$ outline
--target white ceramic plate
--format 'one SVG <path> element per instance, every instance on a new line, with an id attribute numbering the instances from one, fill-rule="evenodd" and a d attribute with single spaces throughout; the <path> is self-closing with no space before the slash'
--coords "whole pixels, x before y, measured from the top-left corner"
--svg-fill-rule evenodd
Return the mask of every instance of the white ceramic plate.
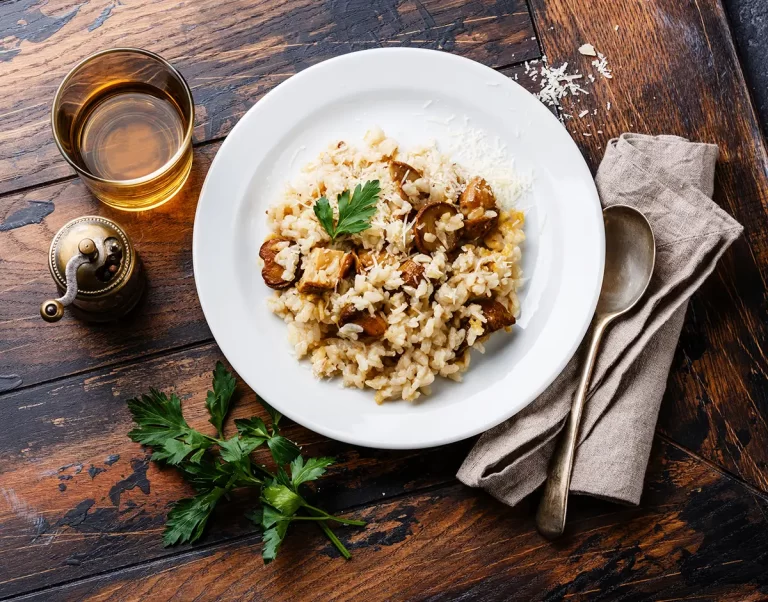
<path id="1" fill-rule="evenodd" d="M 571 357 L 585 333 L 596 306 L 604 265 L 604 233 L 600 204 L 589 169 L 565 129 L 539 101 L 507 77 L 481 64 L 442 52 L 412 49 L 376 49 L 344 55 L 309 68 L 276 87 L 245 114 L 224 142 L 211 167 L 201 193 L 195 219 L 193 245 L 194 274 L 203 311 L 217 343 L 236 371 L 259 395 L 290 418 L 312 430 L 341 441 L 377 448 L 423 448 L 456 441 L 487 430 L 520 411 L 551 383 Z M 491 336 L 485 356 L 473 351 L 472 364 L 462 383 L 436 382 L 432 395 L 415 403 L 398 401 L 376 406 L 373 392 L 343 388 L 338 381 L 319 381 L 312 376 L 308 361 L 298 362 L 292 354 L 285 323 L 269 311 L 265 302 L 273 292 L 262 283 L 257 251 L 268 232 L 265 209 L 278 200 L 283 185 L 333 140 L 360 142 L 365 131 L 376 124 L 406 147 L 435 139 L 440 145 L 464 126 L 478 129 L 505 146 L 520 172 L 533 171 L 533 190 L 519 202 L 526 211 L 526 242 L 523 248 L 523 270 L 529 279 L 521 294 L 521 318 L 511 334 Z"/>

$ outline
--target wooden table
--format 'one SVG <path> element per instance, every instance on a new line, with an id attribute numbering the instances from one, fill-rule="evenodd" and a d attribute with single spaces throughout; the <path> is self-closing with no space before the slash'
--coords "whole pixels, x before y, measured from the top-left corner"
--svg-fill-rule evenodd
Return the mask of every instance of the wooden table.
<path id="1" fill-rule="evenodd" d="M 315 600 L 345 599 L 614 600 L 755 600 L 768 598 L 768 316 L 765 305 L 768 270 L 768 158 L 719 0 L 329 0 L 163 0 L 6 0 L 0 7 L 0 483 L 0 599 L 23 595 L 32 600 L 224 599 Z M 562 111 L 575 116 L 565 124 L 594 170 L 609 139 L 625 131 L 676 134 L 721 145 L 715 200 L 744 225 L 746 231 L 692 301 L 670 378 L 640 508 L 625 508 L 589 499 L 573 500 L 566 537 L 554 544 L 541 539 L 533 527 L 534 498 L 512 510 L 456 482 L 454 474 L 473 441 L 420 452 L 387 452 L 345 446 L 291 424 L 286 432 L 310 454 L 333 454 L 341 461 L 319 488 L 319 503 L 370 522 L 365 530 L 337 530 L 355 556 L 345 563 L 316 529 L 295 527 L 275 563 L 262 566 L 259 536 L 241 514 L 252 504 L 240 496 L 212 520 L 206 537 L 197 545 L 163 549 L 161 532 L 168 503 L 190 492 L 175 472 L 149 463 L 147 451 L 125 437 L 131 425 L 124 401 L 151 385 L 186 393 L 185 408 L 194 425 L 207 429 L 203 401 L 212 365 L 222 355 L 212 340 L 195 294 L 190 242 L 196 201 L 210 161 L 238 118 L 268 90 L 298 71 L 332 56 L 372 47 L 412 46 L 453 52 L 490 65 L 534 89 L 521 64 L 546 54 L 551 64 L 590 73 L 589 59 L 576 51 L 586 41 L 607 55 L 615 77 L 589 84 L 589 96 L 565 98 Z M 117 46 L 138 46 L 158 52 L 178 66 L 192 87 L 197 104 L 194 172 L 183 194 L 158 210 L 138 214 L 117 213 L 96 202 L 58 154 L 51 137 L 48 114 L 54 90 L 69 68 L 92 51 Z M 86 325 L 68 317 L 52 326 L 38 318 L 39 303 L 54 292 L 45 257 L 51 238 L 66 221 L 86 213 L 116 218 L 134 239 L 149 274 L 150 292 L 129 320 L 106 326 Z M 242 385 L 233 418 L 259 412 L 254 395 Z"/>

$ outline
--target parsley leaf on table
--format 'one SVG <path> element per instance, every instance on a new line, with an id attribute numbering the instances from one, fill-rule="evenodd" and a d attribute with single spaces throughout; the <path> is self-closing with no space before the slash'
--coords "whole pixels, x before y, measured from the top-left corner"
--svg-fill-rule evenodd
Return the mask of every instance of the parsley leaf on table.
<path id="1" fill-rule="evenodd" d="M 165 461 L 170 464 L 178 465 L 191 454 L 190 462 L 200 462 L 205 451 L 213 444 L 212 440 L 190 427 L 182 415 L 180 401 L 176 394 L 171 394 L 170 399 L 166 394 L 151 388 L 149 393 L 128 401 L 128 407 L 137 426 L 127 434 L 133 441 L 154 447 L 152 459 Z"/>
<path id="2" fill-rule="evenodd" d="M 315 480 L 324 474 L 326 467 L 334 463 L 334 459 L 326 457 L 315 458 L 311 458 L 305 463 L 303 457 L 299 456 L 291 463 L 291 475 L 293 487 L 297 487 L 304 482 Z"/>
<path id="3" fill-rule="evenodd" d="M 219 442 L 220 450 L 220 454 L 222 459 L 227 462 L 238 462 L 246 457 L 260 445 L 264 442 L 247 438 L 246 440 L 234 435 L 231 439 Z"/>
<path id="4" fill-rule="evenodd" d="M 338 222 L 334 225 L 334 219 L 333 210 L 328 199 L 324 196 L 317 200 L 313 207 L 314 212 L 321 224 L 333 241 L 339 236 L 346 234 L 355 234 L 370 228 L 371 219 L 376 212 L 380 188 L 379 180 L 367 181 L 364 185 L 358 184 L 352 194 L 347 189 L 337 196 L 337 202 L 339 214 Z"/>
<path id="5" fill-rule="evenodd" d="M 285 516 L 293 516 L 304 503 L 303 499 L 293 491 L 284 485 L 273 483 L 262 489 L 262 502 L 271 506 Z"/>
<path id="6" fill-rule="evenodd" d="M 196 491 L 197 495 L 177 501 L 168 513 L 163 539 L 166 546 L 195 541 L 200 538 L 217 503 L 234 489 L 255 488 L 260 492 L 261 507 L 248 517 L 263 531 L 262 555 L 265 563 L 271 562 L 275 557 L 292 521 L 314 521 L 338 549 L 344 558 L 350 558 L 350 553 L 326 523 L 332 521 L 345 525 L 364 526 L 365 522 L 337 517 L 307 503 L 298 490 L 300 484 L 319 478 L 334 460 L 330 458 L 302 458 L 299 446 L 280 434 L 279 423 L 283 415 L 259 399 L 271 419 L 271 426 L 258 416 L 234 420 L 238 433 L 226 440 L 222 431 L 236 383 L 234 376 L 218 361 L 213 374 L 213 391 L 208 391 L 206 402 L 211 424 L 216 428 L 218 437 L 209 436 L 189 426 L 182 413 L 181 402 L 176 394 L 167 395 L 154 389 L 148 393 L 126 402 L 136 426 L 129 434 L 130 439 L 153 448 L 152 460 L 175 466 Z M 275 473 L 252 460 L 251 453 L 266 443 L 275 464 Z M 344 209 L 357 200 L 345 200 Z"/>
<path id="7" fill-rule="evenodd" d="M 298 446 L 283 436 L 278 435 L 274 435 L 266 442 L 276 463 L 279 465 L 288 464 L 301 454 L 300 450 Z"/>
<path id="8" fill-rule="evenodd" d="M 261 444 L 270 438 L 270 434 L 264 421 L 258 417 L 254 417 L 249 419 L 235 419 L 235 425 L 241 438 L 251 441 L 260 441 Z"/>
<path id="9" fill-rule="evenodd" d="M 210 423 L 214 425 L 219 436 L 223 437 L 223 423 L 229 409 L 229 405 L 236 386 L 236 381 L 233 375 L 227 371 L 222 362 L 217 361 L 213 374 L 213 391 L 208 390 L 206 400 L 206 406 L 210 415 Z"/>
<path id="10" fill-rule="evenodd" d="M 264 531 L 263 540 L 262 557 L 266 565 L 276 558 L 280 546 L 287 532 L 289 522 L 278 521 L 271 527 Z"/>
<path id="11" fill-rule="evenodd" d="M 282 417 L 282 414 L 266 402 L 260 398 L 258 400 L 261 406 L 263 407 L 270 417 L 273 426 L 272 431 L 274 435 L 276 430 Z"/>
<path id="12" fill-rule="evenodd" d="M 194 497 L 180 500 L 174 504 L 168 515 L 163 536 L 164 546 L 171 546 L 180 543 L 193 542 L 201 536 L 208 520 L 216 504 L 226 490 L 217 487 L 207 492 L 201 493 Z"/>

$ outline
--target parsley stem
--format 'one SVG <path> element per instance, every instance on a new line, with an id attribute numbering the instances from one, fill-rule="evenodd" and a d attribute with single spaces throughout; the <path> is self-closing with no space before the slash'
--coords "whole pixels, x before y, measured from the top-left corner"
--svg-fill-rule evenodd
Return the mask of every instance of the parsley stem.
<path id="1" fill-rule="evenodd" d="M 356 526 L 365 526 L 366 524 L 364 521 L 345 519 L 329 514 L 321 509 L 310 505 L 305 503 L 304 506 L 309 510 L 318 515 L 323 517 L 327 520 L 332 520 L 341 524 Z"/>
<path id="2" fill-rule="evenodd" d="M 323 531 L 329 539 L 337 548 L 343 557 L 348 560 L 351 558 L 351 554 L 335 534 L 327 525 L 325 521 L 317 523 L 318 525 Z"/>
<path id="3" fill-rule="evenodd" d="M 254 466 L 264 474 L 272 478 L 276 478 L 274 477 L 276 476 L 263 466 L 258 464 L 253 464 L 253 467 Z"/>

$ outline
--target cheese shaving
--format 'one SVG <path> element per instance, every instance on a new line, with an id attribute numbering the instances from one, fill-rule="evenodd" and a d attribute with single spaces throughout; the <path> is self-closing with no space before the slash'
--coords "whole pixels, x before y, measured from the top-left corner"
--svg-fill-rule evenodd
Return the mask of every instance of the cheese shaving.
<path id="1" fill-rule="evenodd" d="M 591 63 L 601 75 L 609 80 L 613 77 L 610 69 L 607 63 L 607 57 L 598 51 L 597 56 L 598 58 Z"/>

